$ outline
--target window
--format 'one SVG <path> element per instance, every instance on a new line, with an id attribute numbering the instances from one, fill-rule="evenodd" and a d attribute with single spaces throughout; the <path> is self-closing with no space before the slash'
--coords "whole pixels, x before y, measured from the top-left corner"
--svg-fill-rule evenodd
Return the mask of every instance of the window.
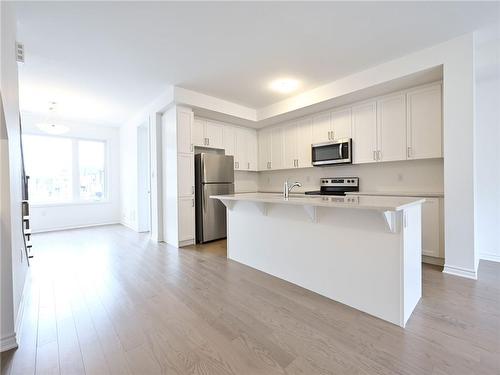
<path id="1" fill-rule="evenodd" d="M 79 140 L 79 139 L 38 135 L 23 135 L 23 147 L 26 171 L 29 178 L 29 198 L 32 204 L 58 203 L 89 202 L 101 201 L 107 198 L 106 189 L 106 143 L 102 141 Z"/>

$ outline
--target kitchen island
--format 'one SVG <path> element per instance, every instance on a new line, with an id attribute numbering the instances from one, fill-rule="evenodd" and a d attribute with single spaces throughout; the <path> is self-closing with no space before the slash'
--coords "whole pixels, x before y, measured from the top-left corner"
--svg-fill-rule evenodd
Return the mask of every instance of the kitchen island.
<path id="1" fill-rule="evenodd" d="M 406 323 L 421 296 L 421 205 L 425 199 L 406 197 L 344 196 L 306 196 L 302 194 L 291 195 L 287 200 L 279 194 L 267 193 L 238 194 L 214 196 L 210 197 L 219 200 L 227 207 L 227 250 L 228 258 L 275 276 L 362 311 L 403 327 Z"/>

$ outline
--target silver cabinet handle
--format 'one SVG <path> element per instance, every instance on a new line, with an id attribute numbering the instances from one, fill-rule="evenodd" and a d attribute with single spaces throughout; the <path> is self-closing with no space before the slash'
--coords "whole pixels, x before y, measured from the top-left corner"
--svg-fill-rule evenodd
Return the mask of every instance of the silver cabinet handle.
<path id="1" fill-rule="evenodd" d="M 250 169 L 250 163 L 248 161 L 247 165 L 248 165 L 247 169 Z"/>
<path id="2" fill-rule="evenodd" d="M 193 145 L 191 142 L 190 147 L 190 151 L 193 152 Z"/>
<path id="3" fill-rule="evenodd" d="M 331 131 L 328 131 L 328 139 L 331 140 L 332 140 L 331 133 Z"/>
<path id="4" fill-rule="evenodd" d="M 210 140 L 211 139 L 207 138 L 207 145 L 210 145 Z"/>
<path id="5" fill-rule="evenodd" d="M 331 131 L 331 140 L 335 140 L 334 131 Z"/>
<path id="6" fill-rule="evenodd" d="M 194 203 L 195 203 L 193 198 L 192 200 L 192 207 L 196 206 L 195 205 Z"/>
<path id="7" fill-rule="evenodd" d="M 192 186 L 192 193 L 193 195 L 195 191 L 195 187 L 193 186 Z"/>
<path id="8" fill-rule="evenodd" d="M 381 160 L 381 152 L 379 149 L 377 153 L 378 153 L 378 160 Z"/>
<path id="9" fill-rule="evenodd" d="M 373 154 L 373 160 L 376 160 L 376 152 L 374 149 Z"/>
<path id="10" fill-rule="evenodd" d="M 407 147 L 407 157 L 410 158 L 411 156 L 411 150 L 412 152 L 411 147 Z"/>

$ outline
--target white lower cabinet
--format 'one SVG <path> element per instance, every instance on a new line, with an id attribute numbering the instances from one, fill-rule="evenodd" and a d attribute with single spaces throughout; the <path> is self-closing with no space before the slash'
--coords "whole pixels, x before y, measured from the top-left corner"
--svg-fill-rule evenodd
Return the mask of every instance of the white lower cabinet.
<path id="1" fill-rule="evenodd" d="M 179 198 L 178 202 L 179 222 L 179 228 L 178 239 L 180 244 L 182 245 L 182 242 L 187 242 L 194 241 L 195 237 L 195 211 L 194 196 L 190 197 L 185 197 Z"/>

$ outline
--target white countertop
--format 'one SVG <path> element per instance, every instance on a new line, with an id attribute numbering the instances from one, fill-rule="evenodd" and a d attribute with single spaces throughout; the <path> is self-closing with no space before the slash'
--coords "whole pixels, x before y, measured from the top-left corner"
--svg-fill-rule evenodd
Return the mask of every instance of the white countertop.
<path id="1" fill-rule="evenodd" d="M 397 196 L 406 197 L 444 197 L 444 192 L 419 192 L 397 191 L 361 191 L 359 192 L 347 192 L 346 195 L 355 195 L 378 196 L 390 196 L 399 197 Z"/>
<path id="2" fill-rule="evenodd" d="M 293 194 L 287 199 L 283 198 L 282 194 L 272 193 L 239 193 L 241 194 L 222 195 L 212 196 L 209 198 L 231 201 L 247 201 L 259 203 L 269 203 L 318 207 L 368 209 L 383 211 L 400 211 L 410 206 L 423 203 L 426 200 L 422 198 L 410 197 L 380 196 L 310 196 L 302 194 Z"/>

